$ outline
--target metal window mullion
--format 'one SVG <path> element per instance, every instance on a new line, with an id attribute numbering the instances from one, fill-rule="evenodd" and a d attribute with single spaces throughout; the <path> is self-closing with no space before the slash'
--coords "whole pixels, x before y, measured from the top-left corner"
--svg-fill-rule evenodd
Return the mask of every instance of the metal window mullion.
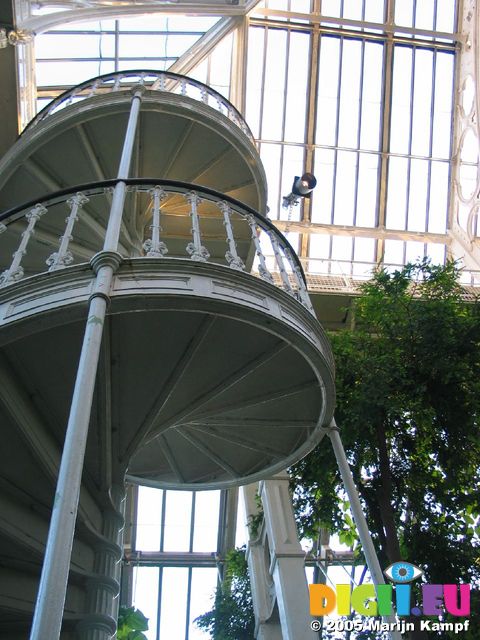
<path id="1" fill-rule="evenodd" d="M 120 36 L 119 27 L 119 20 L 115 20 L 114 44 L 114 68 L 115 72 L 118 72 L 119 68 L 119 40 Z"/>
<path id="2" fill-rule="evenodd" d="M 284 80 L 284 93 L 283 108 L 282 120 L 281 139 L 283 143 L 285 140 L 286 116 L 286 111 L 287 93 L 289 77 L 289 66 L 290 44 L 290 40 L 291 34 L 289 29 L 287 29 L 286 32 L 285 63 Z"/>
<path id="3" fill-rule="evenodd" d="M 358 192 L 359 172 L 360 158 L 362 115 L 363 86 L 364 82 L 365 54 L 365 42 L 363 39 L 361 45 L 360 80 L 359 105 L 358 114 L 357 143 L 357 148 L 356 152 L 357 156 L 357 161 L 355 175 L 354 200 L 353 225 L 356 225 L 358 206 Z"/>
<path id="4" fill-rule="evenodd" d="M 394 50 L 394 44 L 392 35 L 395 9 L 394 0 L 387 0 L 386 9 L 387 13 L 386 18 L 387 30 L 391 25 L 392 29 L 387 31 L 383 54 L 383 64 L 382 75 L 383 79 L 382 94 L 382 117 L 381 122 L 380 159 L 378 170 L 378 192 L 376 208 L 376 228 L 385 227 L 387 205 L 390 140 L 391 120 Z M 377 238 L 375 248 L 375 260 L 377 264 L 383 262 L 385 241 Z"/>
<path id="5" fill-rule="evenodd" d="M 157 621 L 156 640 L 160 640 L 161 616 L 162 603 L 163 581 L 163 566 L 159 565 L 158 586 L 158 596 L 157 617 Z"/>
<path id="6" fill-rule="evenodd" d="M 339 43 L 338 70 L 337 101 L 335 128 L 335 139 L 334 160 L 333 183 L 333 193 L 331 209 L 330 222 L 333 226 L 335 215 L 335 205 L 337 189 L 337 171 L 338 155 L 339 133 L 340 107 L 341 101 L 342 79 L 343 49 L 343 38 L 340 38 Z M 342 1 L 342 7 L 343 5 L 343 0 Z"/>
<path id="7" fill-rule="evenodd" d="M 162 506 L 160 528 L 160 552 L 164 552 L 165 524 L 166 517 L 167 495 L 167 490 L 162 490 Z M 163 566 L 159 565 L 159 577 L 158 596 L 157 619 L 157 629 L 156 640 L 160 640 L 161 611 L 161 605 L 163 585 Z"/>
<path id="8" fill-rule="evenodd" d="M 305 171 L 314 174 L 315 166 L 315 160 L 314 156 L 316 131 L 318 92 L 319 54 L 320 52 L 320 33 L 318 25 L 314 25 L 310 32 L 309 75 L 306 122 L 305 135 L 306 144 L 304 153 Z M 299 244 L 300 256 L 305 258 L 309 255 L 310 249 L 310 233 L 304 233 L 300 235 Z M 311 222 L 312 214 L 312 202 L 311 198 L 303 198 L 301 220 L 304 222 Z M 314 6 L 314 9 L 319 9 L 317 1 Z"/>
<path id="9" fill-rule="evenodd" d="M 350 266 L 349 264 L 350 270 L 350 275 L 354 274 L 353 273 L 353 266 L 355 258 L 355 247 L 356 237 L 354 234 L 352 237 L 351 253 L 350 260 Z"/>
<path id="10" fill-rule="evenodd" d="M 191 606 L 192 579 L 192 566 L 188 567 L 187 591 L 186 607 L 185 622 L 185 640 L 189 640 L 189 622 Z"/>
<path id="11" fill-rule="evenodd" d="M 429 158 L 428 162 L 427 185 L 426 211 L 425 224 L 425 230 L 427 233 L 429 228 L 430 210 L 431 179 L 432 169 L 433 143 L 434 115 L 435 117 L 435 100 L 436 78 L 437 54 L 433 51 L 432 66 L 432 80 L 430 124 L 429 139 Z M 436 5 L 436 0 L 435 1 L 435 7 Z"/>
<path id="12" fill-rule="evenodd" d="M 415 79 L 416 57 L 416 50 L 413 45 L 412 50 L 411 84 L 410 107 L 410 121 L 408 143 L 408 158 L 407 160 L 408 164 L 406 188 L 406 199 L 405 222 L 405 230 L 408 230 L 410 209 L 409 202 L 410 194 L 412 153 L 413 131 L 413 121 L 414 99 Z"/>
<path id="13" fill-rule="evenodd" d="M 191 506 L 190 528 L 189 545 L 189 552 L 192 553 L 193 551 L 194 530 L 195 522 L 196 495 L 196 493 L 194 490 L 191 495 L 192 495 Z"/>
<path id="14" fill-rule="evenodd" d="M 163 552 L 164 550 L 165 526 L 166 512 L 166 502 L 167 502 L 166 498 L 167 490 L 162 490 L 162 513 L 160 527 L 160 551 Z"/>
<path id="15" fill-rule="evenodd" d="M 456 189 L 452 175 L 454 168 L 454 159 L 451 152 L 455 152 L 455 142 L 458 134 L 461 129 L 460 118 L 457 114 L 458 113 L 455 109 L 455 96 L 459 95 L 460 91 L 461 75 L 461 55 L 456 55 L 454 59 L 454 71 L 452 79 L 452 96 L 451 100 L 453 124 L 450 134 L 449 167 L 448 175 L 449 179 L 449 184 L 447 208 L 446 230 L 447 234 L 454 224 L 456 197 Z M 451 254 L 448 246 L 446 247 Z"/>
<path id="16" fill-rule="evenodd" d="M 268 28 L 266 25 L 264 28 L 264 44 L 263 49 L 262 72 L 261 89 L 260 102 L 259 127 L 258 131 L 259 133 L 259 138 L 262 138 L 263 130 L 263 120 L 264 102 L 265 88 L 266 66 L 266 62 L 268 42 Z"/>
<path id="17" fill-rule="evenodd" d="M 278 198 L 279 206 L 278 219 L 280 219 L 280 213 L 282 198 L 282 181 L 283 173 L 284 151 L 286 120 L 286 112 L 287 92 L 289 76 L 289 64 L 290 42 L 290 30 L 286 28 L 285 64 L 284 79 L 283 103 L 282 108 L 283 108 L 281 130 L 280 157 L 279 177 L 278 188 Z"/>
<path id="18" fill-rule="evenodd" d="M 279 177 L 277 191 L 278 203 L 279 203 L 277 215 L 275 217 L 281 220 L 282 198 L 282 183 L 283 173 L 284 151 L 284 145 L 281 143 L 275 143 L 280 146 L 279 169 Z"/>

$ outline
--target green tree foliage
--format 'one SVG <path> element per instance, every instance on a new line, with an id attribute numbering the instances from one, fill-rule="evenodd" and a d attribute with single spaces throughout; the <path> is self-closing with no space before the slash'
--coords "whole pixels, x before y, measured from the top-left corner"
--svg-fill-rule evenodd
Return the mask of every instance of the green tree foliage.
<path id="1" fill-rule="evenodd" d="M 118 621 L 117 640 L 147 640 L 146 637 L 142 632 L 148 630 L 148 620 L 140 610 L 133 607 L 120 607 Z"/>
<path id="2" fill-rule="evenodd" d="M 245 555 L 245 547 L 228 552 L 226 559 L 225 577 L 221 585 L 217 588 L 214 599 L 214 605 L 212 610 L 198 617 L 195 622 L 198 627 L 210 633 L 213 640 L 254 640 L 254 618 L 253 607 L 247 563 Z"/>
<path id="3" fill-rule="evenodd" d="M 336 418 L 351 467 L 383 566 L 404 559 L 423 567 L 427 581 L 433 583 L 476 582 L 480 576 L 479 525 L 480 503 L 479 481 L 480 443 L 478 427 L 480 408 L 480 303 L 476 300 L 467 300 L 458 282 L 457 267 L 451 262 L 444 267 L 433 266 L 426 260 L 392 273 L 381 270 L 364 286 L 355 304 L 355 328 L 331 335 L 337 370 L 337 401 Z M 341 499 L 341 481 L 331 449 L 326 440 L 320 446 L 292 469 L 295 507 L 303 534 L 314 538 L 322 525 L 335 532 L 342 531 L 345 541 L 353 532 Z"/>

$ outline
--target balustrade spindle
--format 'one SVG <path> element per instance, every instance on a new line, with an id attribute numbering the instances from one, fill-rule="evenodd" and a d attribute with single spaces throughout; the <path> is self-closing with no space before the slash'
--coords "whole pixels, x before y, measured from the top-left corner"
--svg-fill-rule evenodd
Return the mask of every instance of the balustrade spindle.
<path id="1" fill-rule="evenodd" d="M 186 96 L 187 94 L 187 83 L 185 79 L 182 79 L 180 84 L 181 90 L 181 95 Z"/>
<path id="2" fill-rule="evenodd" d="M 187 245 L 186 250 L 190 255 L 192 260 L 203 262 L 206 262 L 210 256 L 209 252 L 202 244 L 197 206 L 200 199 L 196 193 L 192 191 L 186 194 L 185 196 L 190 205 L 190 214 L 192 221 L 192 242 Z"/>
<path id="3" fill-rule="evenodd" d="M 252 237 L 259 262 L 258 270 L 261 278 L 272 284 L 273 284 L 273 278 L 271 274 L 268 270 L 266 264 L 265 257 L 262 251 L 260 243 L 257 232 L 257 224 L 255 218 L 251 215 L 247 215 L 246 219 L 251 229 Z"/>
<path id="4" fill-rule="evenodd" d="M 27 228 L 25 230 L 22 234 L 22 239 L 18 249 L 13 255 L 13 260 L 11 266 L 0 275 L 0 286 L 5 286 L 10 283 L 21 279 L 24 275 L 24 271 L 21 265 L 21 261 L 26 253 L 27 246 L 30 239 L 34 232 L 34 229 L 37 222 L 48 210 L 41 204 L 37 204 L 25 217 L 28 222 Z"/>
<path id="5" fill-rule="evenodd" d="M 231 210 L 228 204 L 224 201 L 218 203 L 218 206 L 222 212 L 224 217 L 224 225 L 226 230 L 227 240 L 229 248 L 225 254 L 226 261 L 232 269 L 240 270 L 242 271 L 246 268 L 244 263 L 238 254 L 231 222 Z"/>
<path id="6" fill-rule="evenodd" d="M 283 259 L 277 239 L 272 231 L 268 231 L 268 236 L 269 236 L 274 253 L 275 259 L 278 266 L 280 275 L 283 285 L 283 287 L 289 294 L 294 295 L 294 293 L 290 281 Z"/>
<path id="7" fill-rule="evenodd" d="M 5 224 L 1 223 L 0 224 L 0 234 L 6 231 L 7 230 L 7 226 Z"/>
<path id="8" fill-rule="evenodd" d="M 284 251 L 287 258 L 292 269 L 292 272 L 298 288 L 295 294 L 299 301 L 310 310 L 313 312 L 313 309 L 302 274 L 298 265 L 295 261 L 293 257 L 292 253 L 289 248 L 285 248 Z"/>
<path id="9" fill-rule="evenodd" d="M 83 194 L 79 192 L 66 201 L 71 210 L 69 215 L 66 219 L 66 226 L 64 235 L 60 237 L 60 244 L 58 252 L 52 253 L 46 261 L 50 272 L 67 266 L 73 262 L 74 258 L 69 248 L 69 244 L 72 239 L 72 233 L 75 223 L 78 219 L 78 215 L 79 211 L 83 205 L 89 202 L 89 199 Z"/>
<path id="10" fill-rule="evenodd" d="M 208 104 L 208 93 L 206 87 L 202 87 L 204 88 L 201 88 L 201 99 L 203 103 Z"/>
<path id="11" fill-rule="evenodd" d="M 152 237 L 148 239 L 143 243 L 143 247 L 148 257 L 163 257 L 168 253 L 168 249 L 165 243 L 160 240 L 160 233 L 162 229 L 160 225 L 160 203 L 167 198 L 167 195 L 161 187 L 157 186 L 149 191 L 152 199 L 153 212 L 152 215 L 152 224 L 150 228 L 152 232 Z"/>
<path id="12" fill-rule="evenodd" d="M 100 82 L 100 80 L 97 80 L 92 84 L 90 92 L 88 94 L 87 98 L 90 98 L 96 95 Z"/>

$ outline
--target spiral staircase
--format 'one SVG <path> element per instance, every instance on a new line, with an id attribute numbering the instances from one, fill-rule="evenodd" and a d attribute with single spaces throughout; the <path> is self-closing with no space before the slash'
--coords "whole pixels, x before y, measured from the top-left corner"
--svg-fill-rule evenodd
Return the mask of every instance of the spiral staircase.
<path id="1" fill-rule="evenodd" d="M 124 479 L 157 487 L 195 489 L 226 488 L 267 477 L 305 455 L 320 440 L 332 416 L 334 401 L 333 366 L 329 345 L 311 307 L 300 262 L 288 242 L 266 218 L 266 179 L 253 139 L 241 115 L 221 96 L 199 82 L 173 74 L 143 71 L 118 73 L 93 79 L 60 96 L 35 118 L 0 163 L 0 414 L 3 460 L 0 476 L 0 636 L 13 640 L 28 637 L 53 505 L 61 493 L 56 484 L 85 345 L 84 336 L 96 322 L 101 341 L 97 363 L 90 373 L 92 396 L 82 409 L 89 418 L 84 462 L 80 445 L 77 450 L 83 469 L 61 638 L 106 639 L 114 635 L 121 552 Z M 134 102 L 140 104 L 128 159 L 128 176 L 121 174 Z M 104 322 L 91 313 L 92 304 L 108 305 Z M 120 211 L 117 237 L 111 232 L 113 210 Z"/>

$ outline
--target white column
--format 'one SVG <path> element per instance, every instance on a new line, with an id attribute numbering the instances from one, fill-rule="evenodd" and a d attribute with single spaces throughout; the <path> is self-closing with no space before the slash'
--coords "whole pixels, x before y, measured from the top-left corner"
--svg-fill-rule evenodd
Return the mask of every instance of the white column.
<path id="1" fill-rule="evenodd" d="M 260 483 L 260 494 L 263 506 L 271 559 L 270 570 L 274 582 L 283 640 L 313 640 L 319 638 L 311 629 L 312 618 L 309 611 L 309 595 L 307 581 L 305 573 L 305 554 L 301 547 L 298 537 L 289 488 L 289 475 L 284 472 Z"/>
<path id="2" fill-rule="evenodd" d="M 244 502 L 247 529 L 249 538 L 246 555 L 248 565 L 255 619 L 255 640 L 283 640 L 280 624 L 277 619 L 272 619 L 275 602 L 275 590 L 272 577 L 269 572 L 268 544 L 265 538 L 265 528 L 262 524 L 258 531 L 253 531 L 249 522 L 252 516 L 258 515 L 258 507 L 256 499 L 258 484 L 244 485 L 241 490 Z"/>
<path id="3" fill-rule="evenodd" d="M 118 613 L 123 544 L 125 493 L 124 487 L 113 486 L 110 493 L 111 506 L 103 515 L 103 526 L 102 537 L 95 546 L 94 574 L 87 581 L 87 609 L 88 613 L 75 629 L 79 640 L 109 640 L 115 632 Z"/>
<path id="4" fill-rule="evenodd" d="M 103 251 L 92 258 L 92 267 L 97 275 L 89 305 L 88 315 L 72 400 L 46 548 L 33 622 L 29 640 L 59 640 L 66 594 L 84 460 L 97 368 L 105 317 L 113 275 L 122 260 L 117 251 L 126 187 L 125 182 L 120 182 L 115 186 Z M 134 91 L 117 178 L 123 179 L 128 176 L 143 87 Z"/>

